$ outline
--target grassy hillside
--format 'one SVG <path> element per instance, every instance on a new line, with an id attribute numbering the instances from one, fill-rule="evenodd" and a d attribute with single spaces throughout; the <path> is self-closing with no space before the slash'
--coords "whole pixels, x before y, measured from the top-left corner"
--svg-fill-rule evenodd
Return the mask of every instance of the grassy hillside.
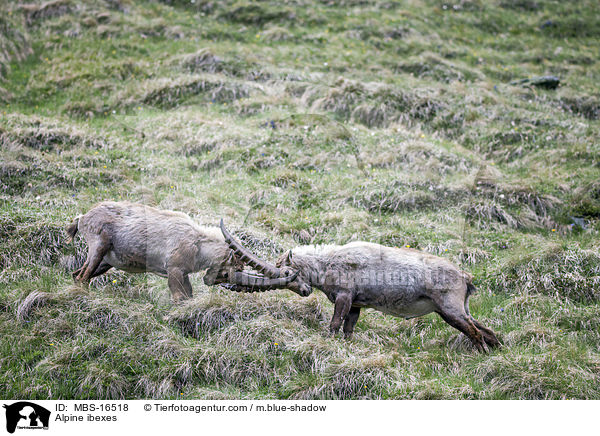
<path id="1" fill-rule="evenodd" d="M 0 8 L 0 398 L 281 398 L 600 399 L 600 106 L 600 22 L 597 1 L 508 0 L 482 1 L 335 1 L 33 0 L 30 4 L 8 0 Z M 201 224 L 216 224 L 222 215 L 240 239 L 260 255 L 272 259 L 293 245 L 364 240 L 395 246 L 410 246 L 449 258 L 474 275 L 478 292 L 471 300 L 471 313 L 498 333 L 504 348 L 478 355 L 464 336 L 433 315 L 407 321 L 368 310 L 361 315 L 352 341 L 325 336 L 333 307 L 318 290 L 306 299 L 287 291 L 242 295 L 204 286 L 199 275 L 193 276 L 194 300 L 180 306 L 172 306 L 165 278 L 111 272 L 84 289 L 73 285 L 70 273 L 83 262 L 87 250 L 81 238 L 68 246 L 64 228 L 74 217 L 104 199 L 126 199 L 188 213 Z M 518 80 L 548 75 L 558 76 L 561 86 L 551 90 Z"/>

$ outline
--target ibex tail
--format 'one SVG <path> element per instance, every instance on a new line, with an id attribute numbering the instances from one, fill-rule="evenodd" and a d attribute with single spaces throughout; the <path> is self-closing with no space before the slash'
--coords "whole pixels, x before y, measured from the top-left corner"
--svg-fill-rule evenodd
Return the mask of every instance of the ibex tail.
<path id="1" fill-rule="evenodd" d="M 466 282 L 467 287 L 466 298 L 465 296 L 464 307 L 465 311 L 470 318 L 471 316 L 469 310 L 469 305 L 468 300 L 469 302 L 469 298 L 476 290 L 476 288 L 471 281 L 472 280 L 467 280 L 467 284 Z"/>
<path id="2" fill-rule="evenodd" d="M 66 231 L 69 237 L 66 242 L 70 244 L 73 240 L 75 236 L 78 231 L 78 225 L 81 215 L 78 215 L 70 225 L 66 227 Z"/>
<path id="3" fill-rule="evenodd" d="M 467 282 L 467 296 L 469 296 L 475 292 L 476 291 L 476 287 L 470 282 Z"/>

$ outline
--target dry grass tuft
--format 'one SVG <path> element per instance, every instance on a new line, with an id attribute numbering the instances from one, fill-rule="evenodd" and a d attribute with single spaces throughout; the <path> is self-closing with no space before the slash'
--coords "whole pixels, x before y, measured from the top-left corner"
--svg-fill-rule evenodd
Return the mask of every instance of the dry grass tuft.
<path id="1" fill-rule="evenodd" d="M 597 382 L 597 377 L 591 373 L 584 374 L 579 368 L 567 366 L 559 356 L 544 354 L 535 355 L 525 354 L 512 354 L 493 356 L 483 362 L 474 370 L 479 380 L 483 380 L 493 386 L 496 395 L 505 396 L 518 392 L 518 397 L 522 399 L 535 399 L 539 400 L 577 398 L 588 398 L 591 393 L 589 384 Z M 563 389 L 563 383 L 573 386 L 569 393 L 567 398 Z M 582 377 L 586 378 L 589 383 L 574 383 Z M 584 358 L 592 365 L 597 364 L 592 358 Z M 554 375 L 560 373 L 562 380 L 558 381 Z"/>
<path id="2" fill-rule="evenodd" d="M 540 294 L 547 295 L 560 299 L 568 299 L 578 303 L 591 304 L 600 302 L 600 256 L 595 250 L 581 249 L 576 246 L 568 248 L 552 245 L 538 252 L 535 256 L 531 255 L 514 259 L 504 266 L 491 282 L 492 287 L 502 291 L 507 290 L 521 294 Z"/>
<path id="3" fill-rule="evenodd" d="M 125 99 L 120 105 L 127 107 L 131 107 L 140 104 L 146 104 L 165 108 L 178 106 L 191 97 L 198 95 L 203 95 L 209 102 L 226 103 L 248 96 L 250 91 L 248 86 L 218 79 L 198 76 L 191 76 L 177 79 L 161 79 L 149 81 L 142 84 L 141 88 L 135 95 Z"/>
<path id="4" fill-rule="evenodd" d="M 600 97 L 596 96 L 587 96 L 585 97 L 563 97 L 560 101 L 560 105 L 564 110 L 584 117 L 589 120 L 596 120 L 600 119 Z"/>
<path id="5" fill-rule="evenodd" d="M 469 265 L 473 265 L 482 262 L 491 258 L 492 256 L 490 252 L 480 248 L 474 247 L 463 247 L 460 251 L 458 257 L 461 263 Z"/>
<path id="6" fill-rule="evenodd" d="M 483 228 L 489 227 L 491 223 L 498 222 L 516 229 L 547 228 L 555 228 L 559 225 L 551 218 L 558 215 L 562 210 L 563 202 L 554 196 L 541 194 L 531 187 L 524 185 L 511 185 L 498 181 L 500 173 L 488 166 L 483 166 L 478 172 L 475 177 L 472 201 L 464 207 L 467 218 Z"/>
<path id="7" fill-rule="evenodd" d="M 73 8 L 71 0 L 51 0 L 38 4 L 33 3 L 27 4 L 23 4 L 19 6 L 19 9 L 23 11 L 25 15 L 27 24 L 30 26 L 44 20 L 58 17 L 70 13 Z"/>
<path id="8" fill-rule="evenodd" d="M 595 218 L 600 217 L 600 181 L 595 181 L 579 187 L 574 191 L 572 203 L 571 207 L 574 214 L 579 216 Z"/>
<path id="9" fill-rule="evenodd" d="M 9 195 L 23 195 L 28 193 L 36 196 L 45 193 L 50 189 L 63 189 L 69 191 L 77 190 L 85 186 L 94 186 L 122 181 L 125 177 L 114 169 L 107 169 L 104 174 L 95 178 L 85 177 L 96 172 L 95 168 L 87 167 L 80 168 L 78 172 L 65 172 L 61 165 L 52 161 L 51 156 L 35 153 L 27 154 L 16 153 L 17 160 L 7 160 L 0 163 L 0 185 Z"/>
<path id="10" fill-rule="evenodd" d="M 364 84 L 340 78 L 332 87 L 326 90 L 326 94 L 321 97 L 324 91 L 321 87 L 315 86 L 306 88 L 301 98 L 303 102 L 310 104 L 312 109 L 330 111 L 343 119 L 350 120 L 371 127 L 386 127 L 395 121 L 411 125 L 415 121 L 424 122 L 431 121 L 442 108 L 442 104 L 433 98 L 420 91 L 412 91 L 408 92 L 385 85 L 377 84 Z"/>
<path id="11" fill-rule="evenodd" d="M 84 257 L 85 249 L 80 239 L 73 245 L 66 246 L 65 242 L 67 238 L 63 225 L 56 225 L 52 223 L 32 222 L 18 222 L 7 216 L 1 218 L 2 232 L 5 237 L 2 253 L 0 255 L 0 264 L 4 267 L 29 265 L 33 266 L 54 265 L 62 258 L 63 250 L 68 249 L 79 260 Z"/>
<path id="12" fill-rule="evenodd" d="M 473 164 L 470 160 L 458 154 L 452 153 L 444 149 L 425 142 L 407 140 L 399 143 L 390 141 L 389 143 L 383 139 L 378 145 L 376 152 L 370 152 L 362 151 L 360 155 L 361 160 L 368 166 L 376 168 L 391 168 L 414 174 L 430 173 L 434 174 L 447 175 L 457 172 L 467 173 L 472 168 Z"/>
<path id="13" fill-rule="evenodd" d="M 19 62 L 23 61 L 33 52 L 28 35 L 24 30 L 22 30 L 15 19 L 11 17 L 12 11 L 9 14 L 9 4 L 4 5 L 0 5 L 0 83 L 4 80 L 10 69 L 10 63 L 14 61 Z M 8 92 L 0 85 L 0 101 L 8 100 L 10 96 Z"/>
<path id="14" fill-rule="evenodd" d="M 9 131 L 5 131 L 0 127 L 0 146 L 6 149 L 17 149 L 20 145 L 38 151 L 42 151 L 67 150 L 77 148 L 87 148 L 97 150 L 112 147 L 107 140 L 94 136 L 85 133 L 77 129 L 68 127 L 38 126 L 34 128 L 26 127 L 17 127 L 13 128 Z"/>
<path id="15" fill-rule="evenodd" d="M 238 1 L 233 4 L 225 8 L 218 13 L 218 18 L 241 24 L 250 25 L 257 25 L 261 26 L 267 23 L 279 23 L 294 22 L 297 17 L 296 12 L 291 8 L 279 5 L 275 7 L 247 1 Z"/>
<path id="16" fill-rule="evenodd" d="M 397 181 L 381 186 L 363 187 L 362 192 L 351 196 L 348 200 L 354 207 L 363 208 L 371 212 L 380 213 L 399 213 L 403 211 L 425 210 L 444 205 L 453 206 L 461 203 L 469 194 L 468 190 L 460 187 L 454 188 L 428 183 L 406 183 L 401 181 Z"/>
<path id="17" fill-rule="evenodd" d="M 417 58 L 402 62 L 392 67 L 395 72 L 407 73 L 417 77 L 436 80 L 441 82 L 448 83 L 455 81 L 472 81 L 475 79 L 480 79 L 484 77 L 473 70 L 458 66 L 432 53 L 423 53 Z"/>
<path id="18" fill-rule="evenodd" d="M 328 316 L 316 299 L 295 299 L 287 302 L 273 295 L 262 294 L 248 295 L 241 295 L 223 291 L 219 293 L 213 292 L 199 296 L 188 304 L 174 310 L 168 317 L 169 322 L 179 326 L 183 332 L 197 338 L 212 334 L 220 335 L 227 328 L 260 317 L 269 316 L 279 320 L 288 320 L 311 326 L 320 326 L 326 324 Z"/>
<path id="19" fill-rule="evenodd" d="M 399 188 L 397 188 L 392 191 L 385 189 L 381 191 L 369 191 L 359 197 L 355 196 L 351 199 L 351 204 L 356 207 L 362 207 L 371 212 L 380 213 L 392 213 L 406 211 L 425 209 L 432 207 L 435 203 L 435 198 L 432 193 L 420 191 L 414 191 L 410 192 L 402 191 L 398 192 Z"/>
<path id="20" fill-rule="evenodd" d="M 283 251 L 285 249 L 271 238 L 256 234 L 242 228 L 238 229 L 234 228 L 232 231 L 234 236 L 246 247 L 248 247 L 253 253 L 257 253 L 261 258 L 268 259 L 273 259 L 279 256 Z"/>
<path id="21" fill-rule="evenodd" d="M 17 308 L 16 315 L 18 321 L 22 322 L 28 318 L 33 310 L 37 308 L 45 306 L 48 302 L 50 295 L 49 293 L 38 291 L 33 291 L 26 296 L 19 304 Z"/>
<path id="22" fill-rule="evenodd" d="M 521 228 L 526 227 L 524 222 L 519 220 L 517 217 L 510 213 L 498 204 L 483 200 L 469 203 L 464 210 L 465 215 L 469 221 L 476 223 L 479 227 L 484 228 L 493 227 L 492 223 L 496 222 L 506 225 L 511 228 Z"/>
<path id="23" fill-rule="evenodd" d="M 175 61 L 183 71 L 193 74 L 200 73 L 221 73 L 228 76 L 238 77 L 248 81 L 263 82 L 270 79 L 273 76 L 269 72 L 264 70 L 260 65 L 252 62 L 248 62 L 244 59 L 233 59 L 215 55 L 210 49 L 205 48 L 193 53 L 175 57 Z"/>
<path id="24" fill-rule="evenodd" d="M 388 390 L 395 379 L 399 379 L 400 375 L 395 368 L 391 365 L 392 361 L 389 355 L 384 355 L 377 353 L 370 356 L 362 358 L 349 358 L 338 364 L 334 363 L 329 366 L 324 374 L 328 385 L 325 392 L 330 391 L 324 396 L 334 399 L 352 398 L 356 399 L 365 398 L 377 399 L 382 397 L 383 393 Z"/>
<path id="25" fill-rule="evenodd" d="M 186 71 L 190 73 L 206 72 L 207 73 L 217 73 L 227 69 L 227 65 L 223 59 L 215 55 L 208 49 L 204 48 L 194 53 L 182 56 L 179 61 L 182 68 Z"/>
<path id="26" fill-rule="evenodd" d="M 268 41 L 278 42 L 283 41 L 289 41 L 295 39 L 294 34 L 287 29 L 283 27 L 277 26 L 271 26 L 261 32 L 261 36 Z"/>

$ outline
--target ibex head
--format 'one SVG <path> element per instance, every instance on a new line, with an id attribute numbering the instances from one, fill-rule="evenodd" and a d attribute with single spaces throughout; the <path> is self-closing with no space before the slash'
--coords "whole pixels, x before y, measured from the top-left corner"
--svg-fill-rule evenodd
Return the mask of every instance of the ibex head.
<path id="1" fill-rule="evenodd" d="M 294 263 L 295 259 L 293 257 L 292 250 L 288 250 L 285 254 L 281 255 L 276 262 L 277 267 L 286 274 L 294 273 L 298 274 L 297 279 L 287 285 L 287 288 L 302 296 L 307 296 L 312 293 L 312 289 L 310 273 L 310 269 L 304 268 L 298 268 L 298 265 Z"/>
<path id="2" fill-rule="evenodd" d="M 302 280 L 299 271 L 292 268 L 290 264 L 278 266 L 273 265 L 259 258 L 235 240 L 225 227 L 221 218 L 220 227 L 226 242 L 229 246 L 242 261 L 253 268 L 258 272 L 270 278 L 271 281 L 276 281 L 278 286 L 273 286 L 273 289 L 285 287 L 302 296 L 308 296 L 312 292 L 312 288 L 309 282 Z M 291 251 L 288 253 L 291 261 Z"/>

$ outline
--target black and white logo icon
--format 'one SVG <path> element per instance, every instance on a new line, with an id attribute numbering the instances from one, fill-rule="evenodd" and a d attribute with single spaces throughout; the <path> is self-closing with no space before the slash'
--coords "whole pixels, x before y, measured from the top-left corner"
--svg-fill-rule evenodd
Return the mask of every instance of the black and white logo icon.
<path id="1" fill-rule="evenodd" d="M 2 405 L 6 410 L 6 428 L 9 433 L 14 433 L 16 429 L 48 429 L 50 415 L 50 411 L 34 403 L 23 401 L 14 403 L 11 405 Z"/>

